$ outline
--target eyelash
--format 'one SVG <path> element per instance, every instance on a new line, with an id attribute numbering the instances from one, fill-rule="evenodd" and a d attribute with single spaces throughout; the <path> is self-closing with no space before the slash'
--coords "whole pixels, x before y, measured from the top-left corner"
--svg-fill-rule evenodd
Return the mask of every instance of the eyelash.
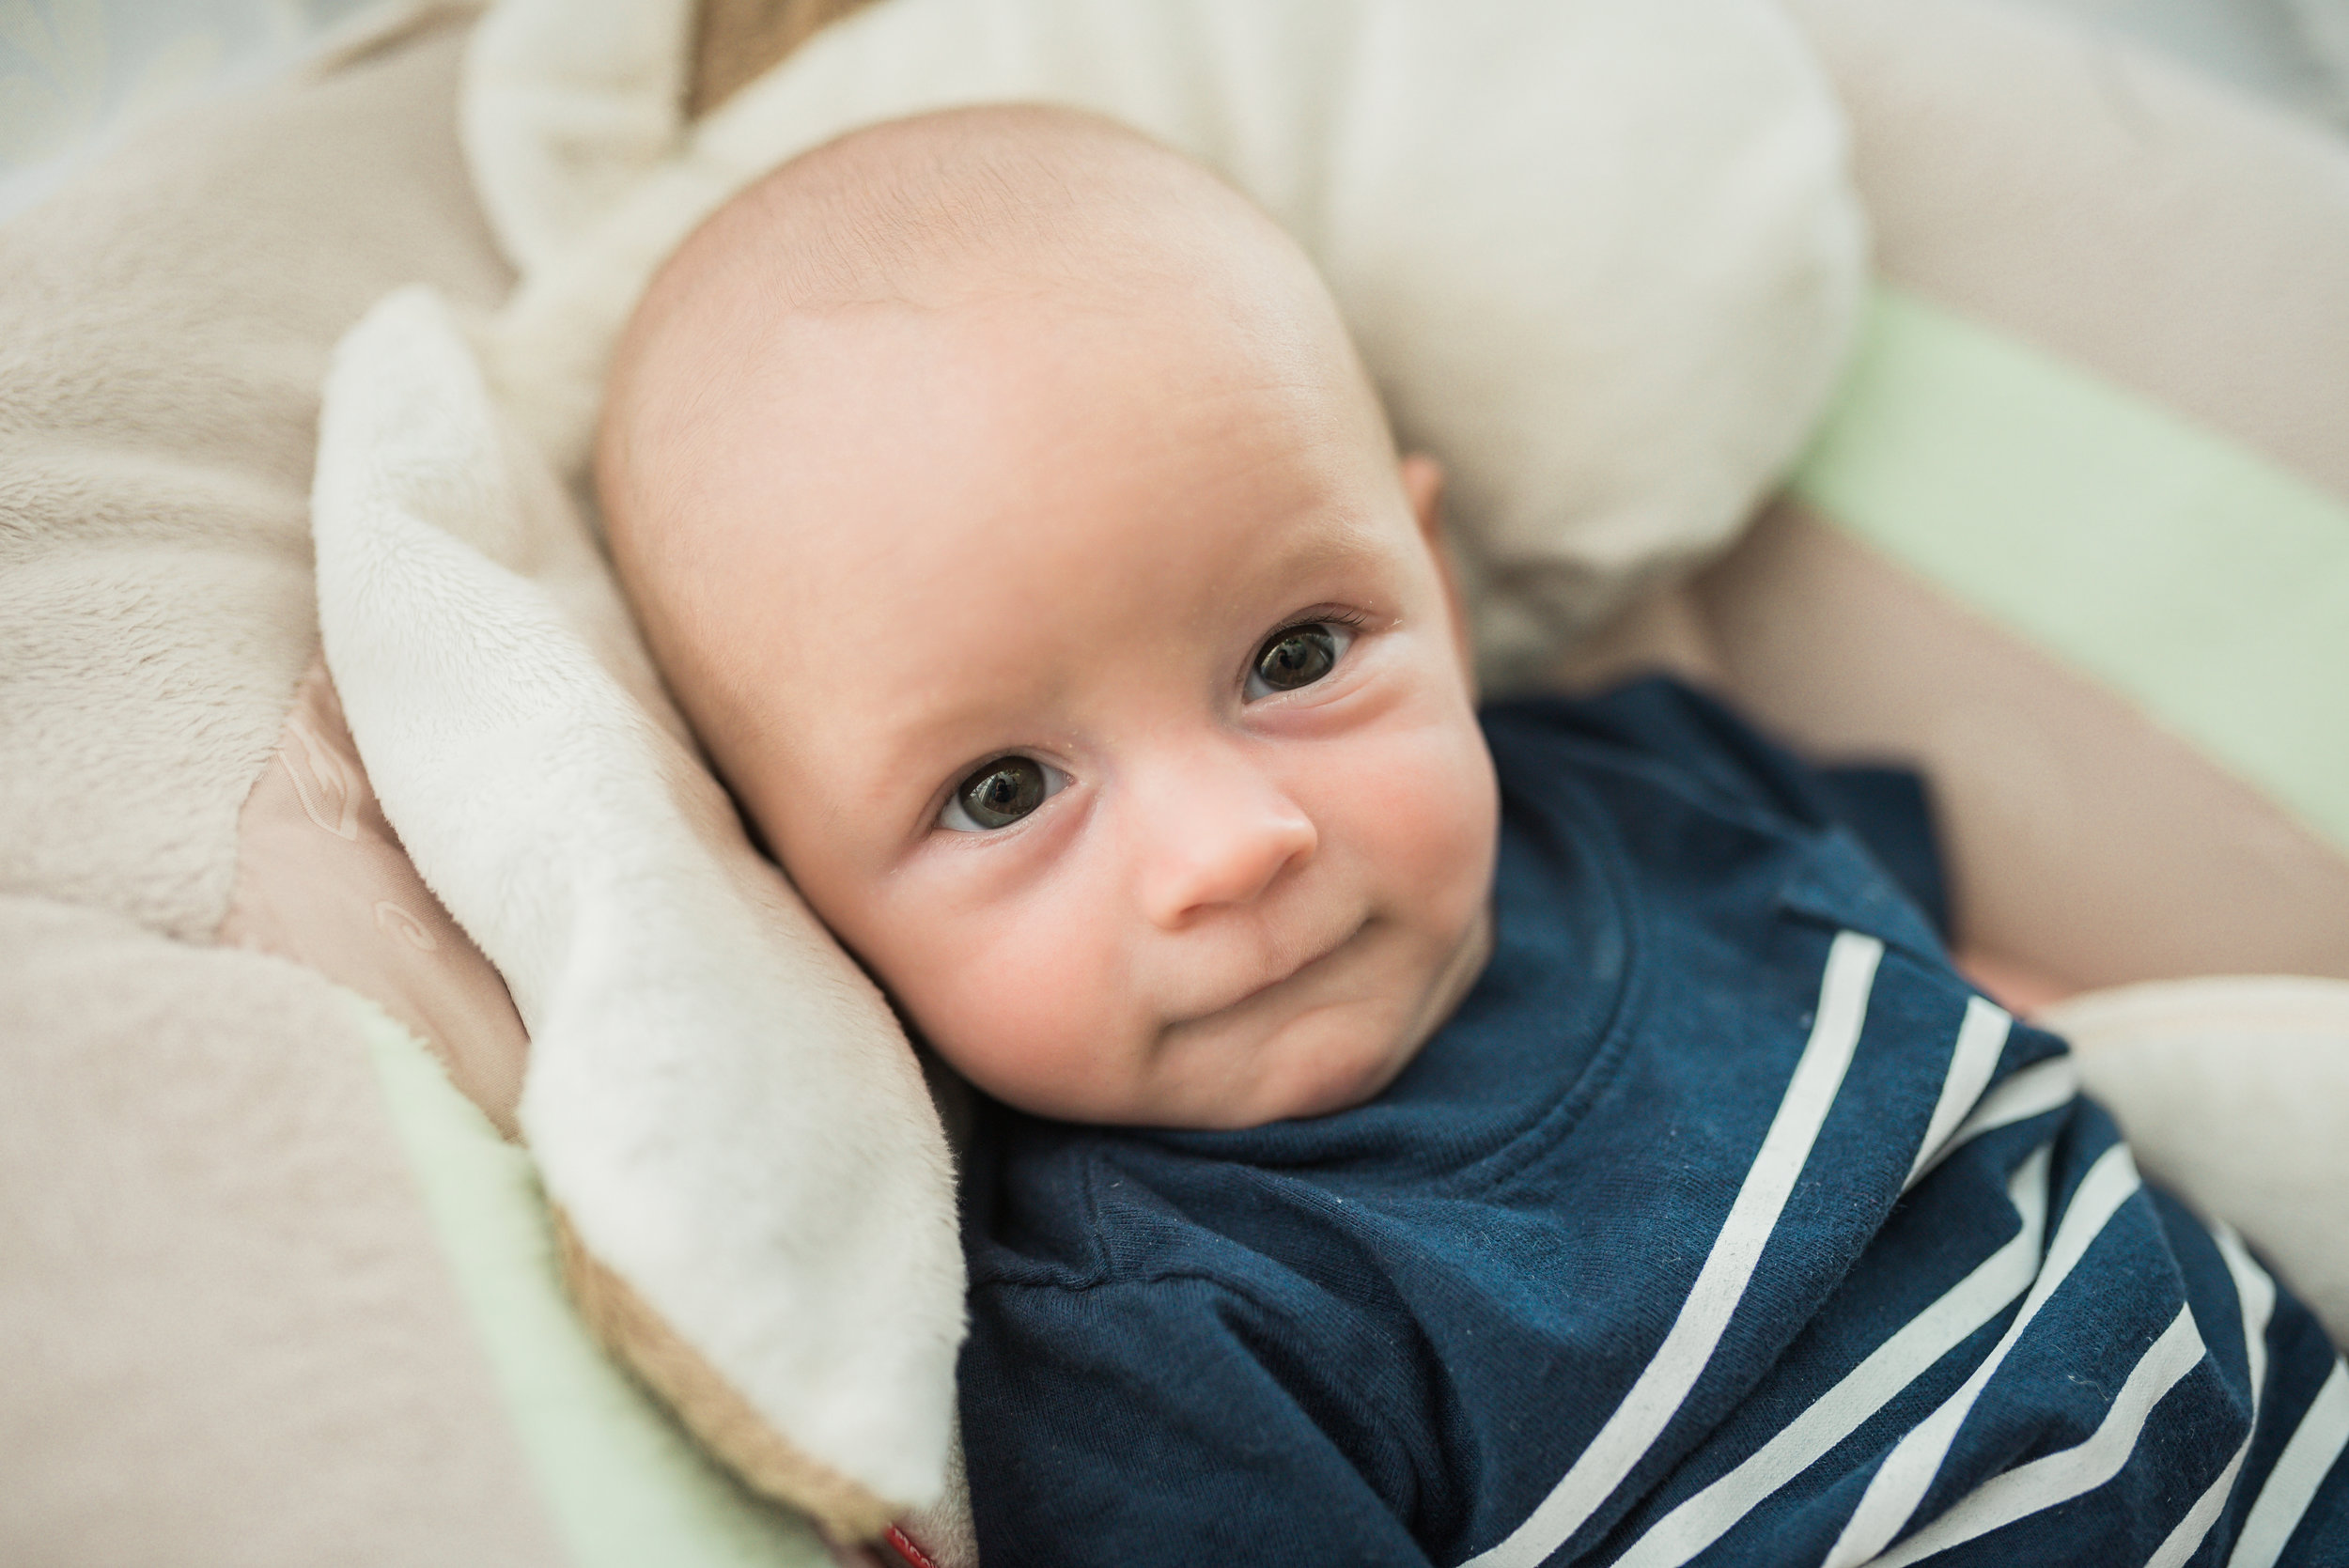
<path id="1" fill-rule="evenodd" d="M 1302 628 L 1320 625 L 1344 627 L 1349 630 L 1358 630 L 1368 623 L 1369 616 L 1359 610 L 1327 608 L 1314 610 L 1294 617 L 1276 628 L 1258 642 L 1258 648 L 1287 632 Z"/>

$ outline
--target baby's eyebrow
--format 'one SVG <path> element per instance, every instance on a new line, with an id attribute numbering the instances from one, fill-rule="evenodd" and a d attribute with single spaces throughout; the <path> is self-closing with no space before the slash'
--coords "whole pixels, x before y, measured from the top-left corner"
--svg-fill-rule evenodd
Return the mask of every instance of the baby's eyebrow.
<path id="1" fill-rule="evenodd" d="M 1299 521 L 1296 528 L 1297 541 L 1266 563 L 1263 575 L 1300 576 L 1340 566 L 1353 564 L 1378 554 L 1376 532 L 1361 520 L 1346 516 L 1323 513 Z"/>
<path id="2" fill-rule="evenodd" d="M 911 703 L 879 725 L 870 753 L 875 772 L 891 797 L 928 796 L 949 782 L 944 772 L 989 760 L 991 740 L 982 737 L 1013 732 L 1034 709 L 1034 703 L 1007 700 L 998 695 L 983 694 L 917 706 Z"/>
<path id="3" fill-rule="evenodd" d="M 1383 530 L 1369 517 L 1358 515 L 1350 506 L 1329 504 L 1329 498 L 1319 496 L 1303 499 L 1290 515 L 1271 525 L 1283 537 L 1266 549 L 1252 551 L 1235 587 L 1270 594 L 1283 582 L 1390 556 Z"/>

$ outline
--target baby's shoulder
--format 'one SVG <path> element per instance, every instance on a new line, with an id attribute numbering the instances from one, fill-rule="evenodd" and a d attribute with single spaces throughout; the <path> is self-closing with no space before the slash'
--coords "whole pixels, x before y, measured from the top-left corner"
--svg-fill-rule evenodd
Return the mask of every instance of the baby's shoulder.
<path id="1" fill-rule="evenodd" d="M 1210 1293 L 1273 1305 L 1284 1297 L 1286 1243 L 1313 1229 L 1361 1224 L 1365 1209 L 1329 1188 L 1321 1171 L 1281 1167 L 1279 1128 L 1202 1134 L 1054 1124 L 997 1107 L 972 1147 L 965 1173 L 964 1227 L 972 1287 L 1081 1292 L 1187 1281 Z"/>
<path id="2" fill-rule="evenodd" d="M 1504 785 L 1536 788 L 1563 775 L 1632 779 L 1648 785 L 1663 784 L 1696 803 L 1739 815 L 1754 814 L 1816 826 L 1832 819 L 1832 800 L 1819 789 L 1817 773 L 1718 699 L 1672 677 L 1656 675 L 1591 694 L 1524 696 L 1486 706 L 1482 720 Z"/>

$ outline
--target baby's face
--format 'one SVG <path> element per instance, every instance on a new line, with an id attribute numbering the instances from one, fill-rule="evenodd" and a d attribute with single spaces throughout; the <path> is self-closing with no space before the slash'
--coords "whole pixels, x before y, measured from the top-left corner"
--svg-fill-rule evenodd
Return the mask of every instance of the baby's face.
<path id="1" fill-rule="evenodd" d="M 738 795 L 814 909 L 876 974 L 923 1036 L 980 1088 L 1032 1112 L 1086 1122 L 1233 1127 L 1352 1106 L 1382 1089 L 1449 1012 L 1484 964 L 1498 804 L 1436 526 L 1434 465 L 1395 459 L 1366 390 L 1329 353 L 1237 330 L 1212 308 L 1072 312 L 1009 300 L 938 315 L 899 306 L 848 307 L 791 328 L 788 379 L 756 376 L 694 425 L 691 503 L 723 561 L 656 632 L 685 702 Z"/>

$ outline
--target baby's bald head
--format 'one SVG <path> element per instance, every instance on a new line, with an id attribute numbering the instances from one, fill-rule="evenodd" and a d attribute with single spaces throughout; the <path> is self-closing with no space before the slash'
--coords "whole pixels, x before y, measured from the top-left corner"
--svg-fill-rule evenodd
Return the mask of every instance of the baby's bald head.
<path id="1" fill-rule="evenodd" d="M 797 504 L 786 488 L 818 464 L 906 461 L 922 433 L 885 417 L 915 411 L 882 383 L 919 362 L 929 375 L 960 379 L 970 397 L 1018 396 L 1023 358 L 1067 351 L 1048 327 L 1088 318 L 1116 338 L 1121 316 L 1166 331 L 1218 329 L 1282 374 L 1321 381 L 1385 440 L 1383 419 L 1328 292 L 1294 243 L 1255 208 L 1205 169 L 1125 128 L 1087 114 L 1036 106 L 996 106 L 941 112 L 862 130 L 794 159 L 733 198 L 687 240 L 654 279 L 617 349 L 599 439 L 595 474 L 615 562 L 660 655 L 696 722 L 713 722 L 727 682 L 686 629 L 706 624 L 710 607 L 700 591 L 755 527 L 766 553 L 809 530 L 857 526 L 855 519 Z M 772 464 L 776 488 L 754 519 L 719 516 L 712 464 L 749 446 Z M 848 432 L 795 416 L 870 396 L 878 417 Z"/>

